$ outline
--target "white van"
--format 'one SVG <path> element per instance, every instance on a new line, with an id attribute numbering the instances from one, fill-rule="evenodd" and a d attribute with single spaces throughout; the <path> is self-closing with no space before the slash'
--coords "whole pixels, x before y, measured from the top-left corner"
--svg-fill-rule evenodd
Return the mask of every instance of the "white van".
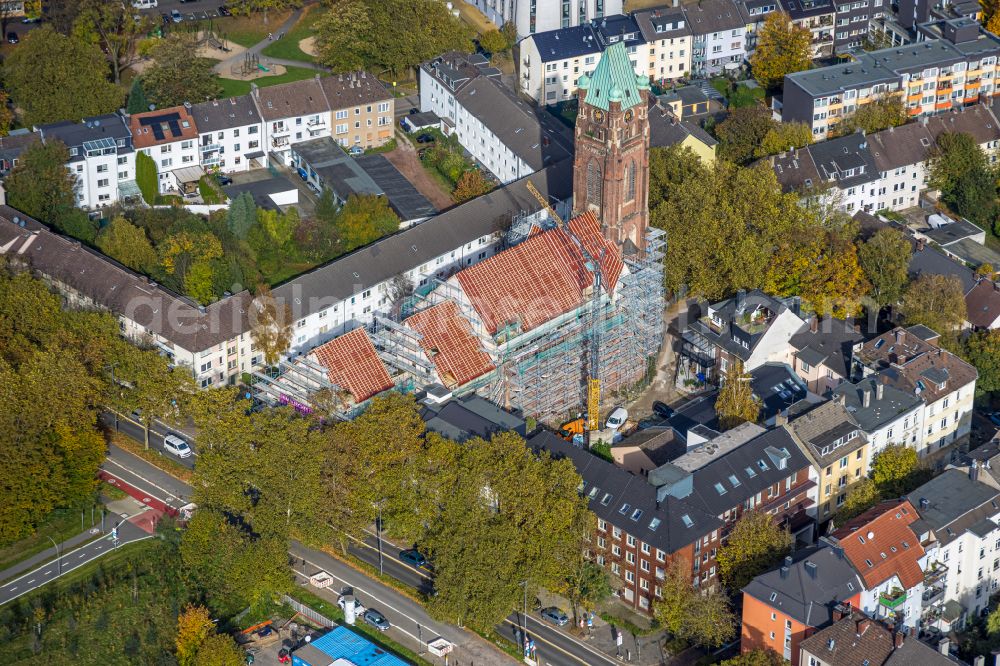
<path id="1" fill-rule="evenodd" d="M 156 8 L 158 5 L 158 0 L 132 0 L 132 6 L 137 9 L 145 9 Z"/>

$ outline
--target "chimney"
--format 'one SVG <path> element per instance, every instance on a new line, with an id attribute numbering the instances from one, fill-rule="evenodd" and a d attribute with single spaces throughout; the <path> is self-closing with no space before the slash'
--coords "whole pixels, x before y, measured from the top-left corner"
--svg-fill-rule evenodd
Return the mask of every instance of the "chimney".
<path id="1" fill-rule="evenodd" d="M 833 609 L 832 614 L 832 618 L 833 622 L 837 622 L 844 618 L 848 611 L 846 606 L 842 604 L 837 604 Z M 1000 666 L 1000 664 L 996 665 Z"/>
<path id="2" fill-rule="evenodd" d="M 786 566 L 782 566 L 780 569 L 780 578 L 783 579 L 787 579 L 789 574 L 789 568 Z"/>
<path id="3" fill-rule="evenodd" d="M 985 666 L 985 656 L 980 655 L 975 657 L 973 662 L 973 666 Z"/>
<path id="4" fill-rule="evenodd" d="M 806 571 L 810 578 L 815 579 L 817 576 L 817 572 L 818 568 L 816 563 L 810 561 L 806 561 L 804 566 Z"/>
<path id="5" fill-rule="evenodd" d="M 938 644 L 938 649 L 940 653 L 945 656 L 949 656 L 950 650 L 950 640 L 947 638 L 942 638 Z"/>
<path id="6" fill-rule="evenodd" d="M 871 619 L 864 617 L 857 621 L 856 628 L 856 634 L 861 637 L 867 630 L 871 623 Z"/>
<path id="7" fill-rule="evenodd" d="M 894 331 L 895 341 L 897 345 L 902 342 L 905 334 L 904 329 L 899 328 Z"/>
<path id="8" fill-rule="evenodd" d="M 838 394 L 837 393 L 836 400 L 837 402 L 842 405 L 846 405 L 846 393 L 842 392 Z"/>
<path id="9" fill-rule="evenodd" d="M 813 333 L 817 333 L 819 324 L 818 320 L 818 316 L 814 315 L 810 320 L 810 331 Z"/>
<path id="10" fill-rule="evenodd" d="M 866 389 L 862 391 L 862 403 L 864 408 L 870 407 L 871 397 L 871 391 Z"/>
<path id="11" fill-rule="evenodd" d="M 884 382 L 887 378 L 883 376 L 882 379 L 884 381 L 876 382 L 875 385 L 875 396 L 877 401 L 881 401 L 883 399 L 884 391 Z"/>
<path id="12" fill-rule="evenodd" d="M 968 472 L 970 480 L 974 482 L 978 481 L 979 471 L 978 461 L 973 460 L 969 468 L 969 472 Z"/>
<path id="13" fill-rule="evenodd" d="M 787 413 L 779 410 L 775 415 L 775 427 L 780 427 L 788 423 L 788 418 Z"/>
<path id="14" fill-rule="evenodd" d="M 894 643 L 896 649 L 902 647 L 905 637 L 905 633 L 902 631 L 897 631 L 894 636 Z"/>

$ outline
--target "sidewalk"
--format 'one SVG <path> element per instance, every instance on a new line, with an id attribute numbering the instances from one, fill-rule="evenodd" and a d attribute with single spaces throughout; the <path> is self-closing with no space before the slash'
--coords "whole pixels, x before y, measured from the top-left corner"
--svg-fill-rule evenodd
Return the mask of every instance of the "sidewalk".
<path id="1" fill-rule="evenodd" d="M 268 66 L 275 64 L 282 65 L 286 67 L 295 67 L 311 69 L 321 72 L 329 72 L 329 68 L 319 64 L 305 61 L 281 59 L 261 55 L 261 51 L 275 40 L 266 38 L 246 50 L 219 62 L 213 68 L 216 73 L 224 77 L 230 73 L 232 64 L 239 65 L 243 60 L 247 52 L 259 55 L 261 64 Z M 305 7 L 296 10 L 279 26 L 272 32 L 273 36 L 281 35 L 291 30 L 301 17 Z"/>
<path id="2" fill-rule="evenodd" d="M 57 554 L 55 547 L 51 547 L 0 572 L 0 582 L 9 580 L 25 572 L 33 569 L 47 562 L 56 558 Z M 59 544 L 59 553 L 64 553 L 100 535 L 100 528 L 90 528 Z"/>

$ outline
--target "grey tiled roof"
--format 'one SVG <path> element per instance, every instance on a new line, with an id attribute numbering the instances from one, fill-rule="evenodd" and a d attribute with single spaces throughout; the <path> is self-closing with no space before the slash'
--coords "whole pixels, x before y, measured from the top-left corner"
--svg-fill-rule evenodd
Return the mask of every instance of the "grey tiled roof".
<path id="1" fill-rule="evenodd" d="M 193 105 L 191 112 L 200 133 L 212 132 L 260 123 L 261 118 L 249 94 L 226 99 L 209 101 Z"/>
<path id="2" fill-rule="evenodd" d="M 832 392 L 834 397 L 843 396 L 847 409 L 865 432 L 870 433 L 893 421 L 901 415 L 916 409 L 923 403 L 918 396 L 890 385 L 883 384 L 882 400 L 877 399 L 876 384 L 882 380 L 876 375 L 853 384 L 844 382 Z M 870 400 L 868 408 L 864 406 L 863 391 L 870 391 Z"/>
<path id="3" fill-rule="evenodd" d="M 845 378 L 850 376 L 850 365 L 853 345 L 866 339 L 864 334 L 855 330 L 853 321 L 828 318 L 818 322 L 814 333 L 808 324 L 790 339 L 790 343 L 796 350 L 795 354 L 800 359 L 812 366 L 824 365 Z"/>
<path id="4" fill-rule="evenodd" d="M 961 535 L 965 530 L 980 526 L 982 521 L 1000 513 L 1000 491 L 985 483 L 971 479 L 969 473 L 958 469 L 949 469 L 911 492 L 906 497 L 918 510 L 922 520 L 934 533 L 943 546 Z"/>

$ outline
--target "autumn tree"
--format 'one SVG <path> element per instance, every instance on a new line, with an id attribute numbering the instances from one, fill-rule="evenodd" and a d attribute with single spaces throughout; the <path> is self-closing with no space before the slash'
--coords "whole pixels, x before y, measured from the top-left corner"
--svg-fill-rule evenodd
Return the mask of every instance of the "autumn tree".
<path id="1" fill-rule="evenodd" d="M 742 362 L 737 360 L 732 363 L 729 370 L 724 379 L 717 398 L 715 408 L 719 418 L 721 427 L 727 430 L 746 422 L 755 423 L 759 415 L 760 407 L 760 400 L 753 394 L 750 374 L 744 371 Z"/>
<path id="2" fill-rule="evenodd" d="M 761 85 L 770 90 L 779 88 L 785 76 L 792 73 L 809 69 L 812 57 L 811 46 L 812 37 L 809 30 L 793 23 L 788 15 L 782 12 L 773 12 L 768 15 L 759 30 L 756 49 L 750 59 L 751 66 L 754 77 Z"/>
<path id="3" fill-rule="evenodd" d="M 862 300 L 870 288 L 858 261 L 857 248 L 849 235 L 842 230 L 827 230 L 816 224 L 805 234 L 790 235 L 778 246 L 766 286 L 768 291 L 783 296 L 801 296 L 804 309 L 841 318 L 855 316 L 860 312 Z"/>
<path id="4" fill-rule="evenodd" d="M 76 20 L 74 34 L 81 37 L 87 37 L 100 46 L 110 60 L 113 79 L 116 84 L 121 82 L 121 73 L 137 61 L 136 42 L 150 32 L 153 24 L 149 17 L 136 13 L 130 3 L 104 2 L 100 0 L 84 0 L 81 4 L 81 10 Z"/>
<path id="5" fill-rule="evenodd" d="M 349 252 L 398 230 L 400 221 L 394 211 L 389 207 L 388 198 L 371 195 L 356 195 L 352 194 L 338 212 L 334 222 L 335 230 L 342 252 Z"/>
<path id="6" fill-rule="evenodd" d="M 144 231 L 132 224 L 122 216 L 115 216 L 110 223 L 99 232 L 96 241 L 97 247 L 105 254 L 130 268 L 139 272 L 147 273 L 156 266 L 157 255 Z"/>
<path id="7" fill-rule="evenodd" d="M 988 229 L 993 225 L 1000 213 L 1000 207 L 997 202 L 996 170 L 990 165 L 987 157 L 973 136 L 965 133 L 946 132 L 938 136 L 930 164 L 930 184 L 941 191 L 941 199 L 958 214 Z"/>
<path id="8" fill-rule="evenodd" d="M 915 449 L 902 444 L 889 444 L 875 455 L 872 460 L 870 476 L 882 498 L 892 498 L 899 497 L 922 484 L 932 476 L 932 471 L 923 466 Z"/>
<path id="9" fill-rule="evenodd" d="M 582 605 L 586 609 L 595 608 L 613 593 L 607 571 L 584 556 L 584 550 L 581 543 L 578 556 L 570 574 L 566 577 L 565 585 L 560 587 L 568 597 L 573 608 L 574 619 L 577 619 L 577 607 Z"/>
<path id="10" fill-rule="evenodd" d="M 777 525 L 771 515 L 762 511 L 751 511 L 743 514 L 733 527 L 724 545 L 719 549 L 717 559 L 720 577 L 724 584 L 731 590 L 739 590 L 746 586 L 754 577 L 771 568 L 790 552 L 793 542 L 791 534 L 785 529 Z"/>
<path id="11" fill-rule="evenodd" d="M 210 616 L 208 609 L 202 606 L 188 605 L 178 617 L 177 628 L 177 634 L 175 639 L 176 655 L 179 666 L 195 666 L 198 652 L 200 647 L 211 634 L 215 633 L 215 626 Z"/>
<path id="12" fill-rule="evenodd" d="M 717 647 L 726 643 L 736 635 L 737 619 L 727 599 L 717 592 L 702 594 L 692 586 L 691 563 L 682 557 L 677 557 L 668 562 L 666 574 L 661 585 L 661 596 L 653 605 L 654 618 L 674 637 L 705 647 Z"/>
<path id="13" fill-rule="evenodd" d="M 667 564 L 664 578 L 661 584 L 661 594 L 659 599 L 654 602 L 653 609 L 654 617 L 665 630 L 677 638 L 685 635 L 685 624 L 689 616 L 689 609 L 694 598 L 698 593 L 694 588 L 692 582 L 691 562 L 682 556 L 677 556 L 670 559 Z"/>
<path id="14" fill-rule="evenodd" d="M 274 365 L 291 344 L 294 320 L 290 305 L 283 300 L 275 297 L 267 285 L 263 284 L 258 286 L 257 293 L 248 311 L 251 327 L 250 331 L 253 342 L 263 354 L 264 364 Z"/>
<path id="15" fill-rule="evenodd" d="M 993 265 L 989 263 L 982 263 L 975 269 L 975 276 L 978 278 L 983 278 L 992 280 L 996 274 L 996 271 Z"/>
<path id="16" fill-rule="evenodd" d="M 907 325 L 923 324 L 942 336 L 942 342 L 953 345 L 959 329 L 967 317 L 967 311 L 962 284 L 958 277 L 950 275 L 923 274 L 912 282 L 905 290 L 902 297 L 901 312 Z"/>
<path id="17" fill-rule="evenodd" d="M 263 15 L 263 23 L 267 25 L 269 12 L 297 8 L 302 6 L 302 0 L 231 0 L 227 5 L 235 16 L 247 16 L 254 13 L 259 13 Z"/>
<path id="18" fill-rule="evenodd" d="M 493 58 L 501 55 L 509 48 L 507 38 L 497 29 L 493 29 L 485 32 L 479 36 L 479 43 L 482 48 L 491 54 Z"/>
<path id="19" fill-rule="evenodd" d="M 715 129 L 719 142 L 717 153 L 719 157 L 741 165 L 747 164 L 757 156 L 766 137 L 775 130 L 777 124 L 773 119 L 769 110 L 761 104 L 735 108 L 729 114 Z"/>
<path id="20" fill-rule="evenodd" d="M 866 104 L 860 105 L 854 113 L 846 118 L 837 128 L 836 134 L 841 135 L 851 134 L 859 130 L 871 133 L 902 125 L 908 120 L 908 115 L 901 98 L 895 95 L 887 95 L 876 99 Z"/>
<path id="21" fill-rule="evenodd" d="M 142 73 L 143 86 L 148 100 L 161 108 L 179 105 L 185 102 L 197 103 L 216 97 L 220 90 L 215 78 L 212 61 L 195 55 L 197 47 L 193 36 L 182 33 L 173 33 L 159 42 L 152 50 L 153 65 Z"/>
<path id="22" fill-rule="evenodd" d="M 14 122 L 14 111 L 10 101 L 9 94 L 5 91 L 0 91 L 0 136 L 8 136 Z"/>
<path id="23" fill-rule="evenodd" d="M 780 122 L 773 125 L 764 136 L 755 152 L 755 157 L 763 157 L 807 146 L 812 142 L 812 132 L 808 124 L 797 122 Z"/>
<path id="24" fill-rule="evenodd" d="M 995 393 L 1000 390 L 1000 330 L 994 329 L 973 332 L 966 341 L 967 360 L 975 366 L 978 373 L 978 379 L 976 385 L 977 392 Z"/>
<path id="25" fill-rule="evenodd" d="M 487 193 L 492 189 L 492 185 L 486 178 L 479 169 L 470 169 L 464 173 L 459 179 L 452 193 L 453 200 L 457 203 L 461 203 L 470 200 Z"/>
<path id="26" fill-rule="evenodd" d="M 1000 634 L 1000 606 L 991 611 L 987 618 L 986 631 L 988 635 L 993 636 Z M 997 14 L 993 15 L 997 17 Z"/>
<path id="27" fill-rule="evenodd" d="M 859 261 L 872 288 L 871 293 L 874 300 L 881 308 L 898 302 L 908 281 L 908 267 L 912 252 L 912 245 L 901 232 L 890 228 L 880 230 L 860 246 L 858 251 Z"/>
<path id="28" fill-rule="evenodd" d="M 743 653 L 735 657 L 720 662 L 719 666 L 785 666 L 788 662 L 781 657 L 777 652 L 768 648 L 759 648 Z"/>
<path id="29" fill-rule="evenodd" d="M 844 502 L 837 511 L 833 519 L 836 524 L 843 524 L 875 505 L 880 499 L 878 488 L 873 480 L 866 477 L 854 484 L 848 492 Z"/>
<path id="30" fill-rule="evenodd" d="M 17 107 L 23 109 L 25 125 L 30 126 L 66 120 L 77 121 L 85 117 L 112 112 L 119 108 L 124 98 L 122 90 L 108 79 L 109 69 L 108 62 L 98 46 L 86 44 L 77 39 L 57 33 L 50 26 L 44 25 L 30 31 L 6 59 L 3 67 L 4 81 Z"/>

